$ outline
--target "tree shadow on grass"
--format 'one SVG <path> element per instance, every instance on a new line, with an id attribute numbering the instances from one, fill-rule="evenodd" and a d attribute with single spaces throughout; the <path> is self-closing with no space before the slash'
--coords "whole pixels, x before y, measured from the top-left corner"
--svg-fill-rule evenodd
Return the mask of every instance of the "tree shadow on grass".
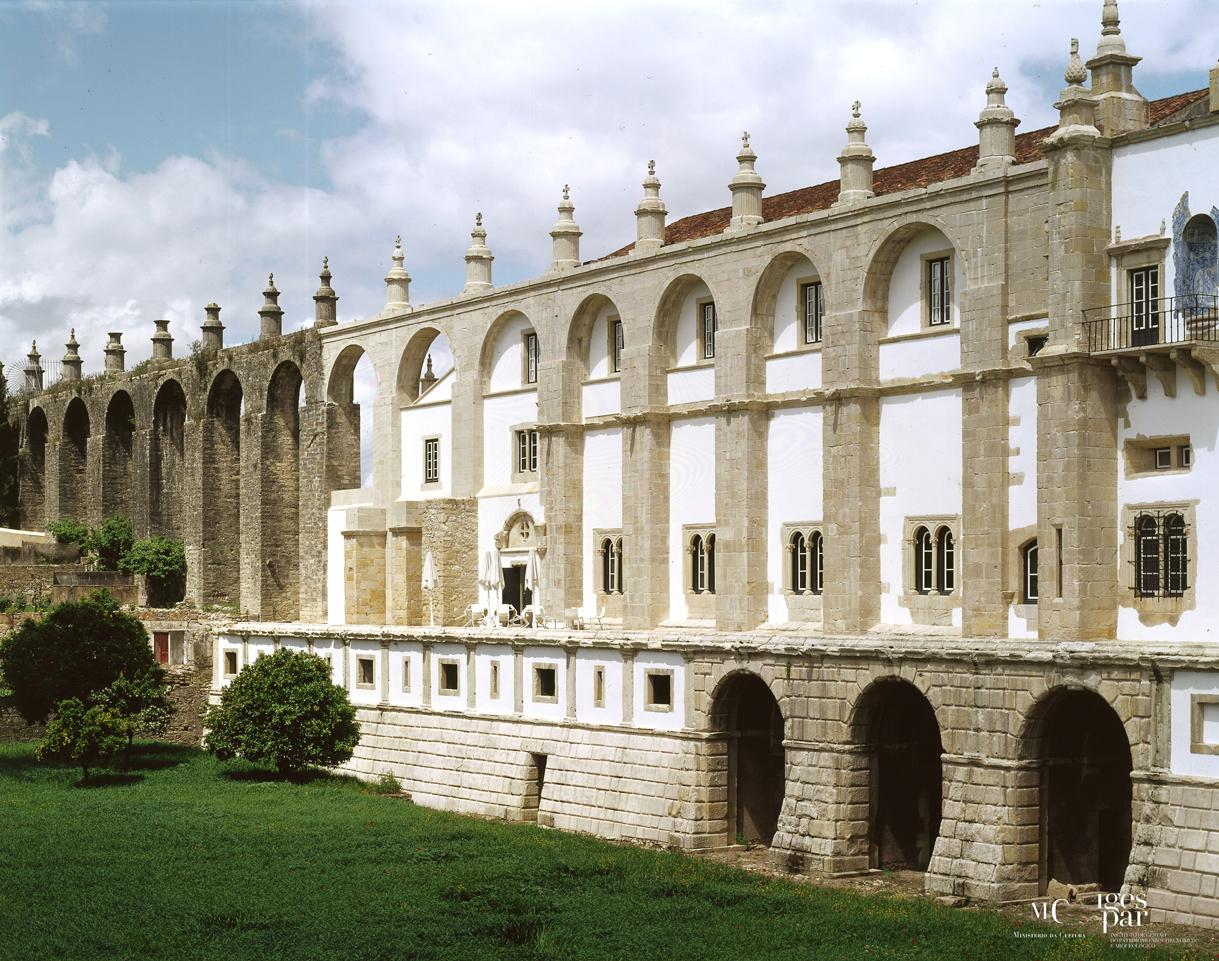
<path id="1" fill-rule="evenodd" d="M 253 783 L 285 783 L 301 785 L 329 781 L 334 777 L 327 772 L 316 770 L 282 773 L 276 769 L 244 765 L 222 769 L 222 776 L 228 780 Z"/>
<path id="2" fill-rule="evenodd" d="M 87 789 L 130 786 L 143 781 L 145 777 L 141 774 L 121 773 L 109 773 L 91 774 L 87 781 L 79 780 L 71 786 L 78 788 Z"/>
<path id="3" fill-rule="evenodd" d="M 185 745 L 160 742 L 137 742 L 133 747 L 129 771 L 150 771 L 171 768 L 190 762 L 198 753 L 197 749 Z"/>

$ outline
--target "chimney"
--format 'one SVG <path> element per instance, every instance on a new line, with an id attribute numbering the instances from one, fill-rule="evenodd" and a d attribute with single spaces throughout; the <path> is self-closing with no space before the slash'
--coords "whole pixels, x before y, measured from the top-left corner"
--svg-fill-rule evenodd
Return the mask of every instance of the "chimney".
<path id="1" fill-rule="evenodd" d="M 203 351 L 217 351 L 223 348 L 223 335 L 224 327 L 220 320 L 219 316 L 221 309 L 216 303 L 212 302 L 205 307 L 206 318 L 201 327 L 202 347 Z"/>
<path id="2" fill-rule="evenodd" d="M 31 350 L 27 356 L 28 361 L 24 370 L 25 378 L 25 388 L 27 392 L 38 392 L 44 389 L 44 372 L 41 366 L 39 353 L 37 349 L 36 341 L 32 341 Z"/>
<path id="3" fill-rule="evenodd" d="M 979 130 L 979 168 L 1004 166 L 1015 162 L 1015 129 L 1020 122 L 1004 101 L 1008 88 L 1001 78 L 997 67 L 994 67 L 991 80 L 986 84 L 987 103 L 975 125 Z"/>
<path id="4" fill-rule="evenodd" d="M 480 211 L 476 216 L 475 226 L 471 233 L 472 243 L 465 256 L 467 267 L 467 281 L 462 293 L 467 296 L 492 289 L 492 262 L 494 258 L 485 241 L 487 233 L 482 224 L 482 215 Z"/>
<path id="5" fill-rule="evenodd" d="M 840 191 L 837 203 L 844 204 L 864 200 L 873 196 L 873 168 L 875 157 L 865 140 L 867 127 L 861 117 L 859 100 L 852 103 L 852 117 L 847 126 L 848 142 L 838 159 L 840 166 Z"/>
<path id="6" fill-rule="evenodd" d="M 570 185 L 564 185 L 562 199 L 558 206 L 559 218 L 550 232 L 552 240 L 552 261 L 551 270 L 555 272 L 574 268 L 580 265 L 579 243 L 582 232 L 574 220 L 574 205 L 570 199 Z"/>
<path id="7" fill-rule="evenodd" d="M 337 325 L 337 296 L 330 284 L 332 275 L 328 266 L 328 257 L 324 257 L 321 271 L 319 275 L 320 285 L 314 296 L 315 306 L 315 328 L 322 328 Z"/>
<path id="8" fill-rule="evenodd" d="M 387 298 L 384 310 L 387 314 L 410 310 L 409 297 L 410 276 L 404 267 L 404 253 L 401 246 L 400 234 L 395 240 L 395 245 L 391 258 L 393 265 L 385 277 L 385 282 L 387 289 Z"/>
<path id="9" fill-rule="evenodd" d="M 67 382 L 79 382 L 82 378 L 83 362 L 78 351 L 79 345 L 76 339 L 74 328 L 71 328 L 69 340 L 66 345 L 67 349 L 62 362 L 63 369 L 62 379 Z"/>
<path id="10" fill-rule="evenodd" d="M 264 297 L 264 304 L 258 311 L 260 318 L 260 340 L 267 340 L 277 338 L 282 335 L 282 319 L 284 311 L 278 305 L 279 292 L 275 286 L 272 272 L 268 278 L 268 287 L 263 291 Z"/>
<path id="11" fill-rule="evenodd" d="M 635 211 L 637 222 L 637 239 L 632 253 L 639 254 L 653 253 L 664 245 L 665 223 L 667 211 L 659 194 L 661 183 L 655 175 L 655 160 L 649 160 L 647 176 L 642 184 L 645 194 Z"/>
<path id="12" fill-rule="evenodd" d="M 729 185 L 732 196 L 732 215 L 728 230 L 748 228 L 763 223 L 762 206 L 763 191 L 766 185 L 755 169 L 757 157 L 749 142 L 749 134 L 746 130 L 742 136 L 742 146 L 737 158 L 739 169 Z"/>
<path id="13" fill-rule="evenodd" d="M 173 358 L 172 347 L 173 339 L 168 330 L 170 321 L 166 319 L 154 320 L 156 331 L 152 337 L 152 360 L 168 360 Z"/>
<path id="14" fill-rule="evenodd" d="M 105 360 L 104 369 L 108 372 L 116 372 L 123 371 L 125 367 L 125 351 L 121 342 L 122 332 L 108 332 L 109 339 L 104 349 Z"/>

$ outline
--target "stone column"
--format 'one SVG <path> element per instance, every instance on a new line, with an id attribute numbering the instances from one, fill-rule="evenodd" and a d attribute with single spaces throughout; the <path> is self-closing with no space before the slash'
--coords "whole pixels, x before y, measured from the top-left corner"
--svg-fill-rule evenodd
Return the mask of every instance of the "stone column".
<path id="1" fill-rule="evenodd" d="M 264 610 L 262 585 L 265 564 L 262 548 L 262 528 L 263 516 L 261 476 L 264 414 L 261 410 L 248 412 L 240 418 L 240 526 L 239 530 L 240 550 L 240 602 L 242 610 L 255 617 L 260 616 Z"/>
<path id="2" fill-rule="evenodd" d="M 543 361 L 539 374 L 539 427 L 541 435 L 540 493 L 546 528 L 546 554 L 543 566 L 542 606 L 553 616 L 562 615 L 564 610 L 583 606 L 583 431 L 579 419 L 580 365 L 564 356 L 561 360 Z"/>
<path id="3" fill-rule="evenodd" d="M 204 502 L 203 481 L 205 467 L 203 453 L 203 436 L 207 423 L 198 416 L 190 416 L 188 405 L 188 416 L 183 427 L 183 515 L 181 526 L 187 565 L 185 588 L 185 600 L 197 606 L 205 601 L 203 538 L 203 527 L 215 506 Z M 206 397 L 197 401 L 199 410 L 206 410 Z M 241 598 L 233 597 L 231 601 L 236 605 Z M 202 388 L 196 388 L 196 393 L 203 393 Z"/>

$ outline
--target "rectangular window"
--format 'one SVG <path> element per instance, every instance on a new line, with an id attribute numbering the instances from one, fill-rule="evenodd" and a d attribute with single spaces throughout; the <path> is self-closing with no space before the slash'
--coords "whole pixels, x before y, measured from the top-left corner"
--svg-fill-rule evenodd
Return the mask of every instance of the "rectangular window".
<path id="1" fill-rule="evenodd" d="M 820 282 L 804 284 L 801 289 L 804 327 L 804 344 L 820 343 L 822 339 L 822 321 L 823 307 L 822 294 L 823 288 Z"/>
<path id="2" fill-rule="evenodd" d="M 1184 445 L 1179 448 L 1179 466 L 1187 469 L 1192 467 L 1192 447 L 1189 445 Z"/>
<path id="3" fill-rule="evenodd" d="M 610 349 L 610 361 L 611 371 L 616 373 L 621 371 L 622 357 L 624 342 L 623 322 L 618 319 L 611 320 Z"/>
<path id="4" fill-rule="evenodd" d="M 928 295 L 928 326 L 941 326 L 951 324 L 951 258 L 938 258 L 927 261 L 928 273 L 927 291 Z"/>
<path id="5" fill-rule="evenodd" d="M 1137 346 L 1158 342 L 1159 320 L 1159 266 L 1150 266 L 1130 271 L 1128 275 L 1132 334 L 1132 345 Z"/>
<path id="6" fill-rule="evenodd" d="M 557 701 L 557 668 L 553 666 L 536 666 L 534 670 L 534 699 L 540 701 Z"/>
<path id="7" fill-rule="evenodd" d="M 153 637 L 154 655 L 157 663 L 161 665 L 168 665 L 170 662 L 170 641 L 168 632 L 154 632 Z"/>
<path id="8" fill-rule="evenodd" d="M 1054 527 L 1055 533 L 1056 565 L 1056 576 L 1055 593 L 1058 598 L 1063 598 L 1063 575 L 1064 571 L 1063 550 L 1063 531 L 1061 526 L 1058 525 Z"/>
<path id="9" fill-rule="evenodd" d="M 594 706 L 597 708 L 604 708 L 605 704 L 605 668 L 602 666 L 594 666 Z"/>
<path id="10" fill-rule="evenodd" d="M 664 711 L 672 709 L 672 674 L 668 672 L 647 672 L 646 677 L 646 687 L 647 709 Z"/>
<path id="11" fill-rule="evenodd" d="M 1171 448 L 1156 448 L 1154 452 L 1154 462 L 1156 470 L 1164 470 L 1172 468 L 1172 452 Z"/>
<path id="12" fill-rule="evenodd" d="M 441 661 L 439 666 L 440 676 L 440 682 L 439 687 L 440 693 L 448 695 L 455 695 L 460 693 L 459 663 L 455 661 Z"/>
<path id="13" fill-rule="evenodd" d="M 493 699 L 498 699 L 500 695 L 500 674 L 498 661 L 493 661 L 490 666 L 490 697 Z"/>
<path id="14" fill-rule="evenodd" d="M 713 359 L 715 355 L 715 341 L 717 329 L 717 321 L 715 305 L 712 301 L 700 305 L 701 317 L 702 349 L 702 359 Z"/>
<path id="15" fill-rule="evenodd" d="M 238 671 L 238 656 L 236 651 L 230 650 L 224 652 L 224 677 L 232 677 L 236 675 Z"/>
<path id="16" fill-rule="evenodd" d="M 437 483 L 439 479 L 439 438 L 426 438 L 424 442 L 424 483 Z"/>
<path id="17" fill-rule="evenodd" d="M 402 684 L 401 689 L 402 693 L 410 693 L 410 674 L 411 662 L 409 658 L 404 658 L 402 664 Z"/>
<path id="18" fill-rule="evenodd" d="M 374 658 L 370 656 L 361 656 L 357 658 L 357 687 L 362 688 L 372 688 L 375 683 L 375 673 Z"/>
<path id="19" fill-rule="evenodd" d="M 537 430 L 521 430 L 516 432 L 517 442 L 517 473 L 522 474 L 536 472 L 538 468 L 538 457 L 539 435 Z"/>
<path id="20" fill-rule="evenodd" d="M 525 381 L 528 385 L 537 383 L 538 377 L 538 369 L 539 353 L 538 338 L 535 332 L 531 331 L 525 334 Z"/>

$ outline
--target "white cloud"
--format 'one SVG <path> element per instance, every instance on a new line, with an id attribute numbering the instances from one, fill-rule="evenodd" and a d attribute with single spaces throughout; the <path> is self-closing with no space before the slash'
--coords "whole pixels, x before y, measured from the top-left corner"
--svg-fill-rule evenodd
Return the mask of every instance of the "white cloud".
<path id="1" fill-rule="evenodd" d="M 101 4 L 67 0 L 26 0 L 25 6 L 43 17 L 54 40 L 56 49 L 63 63 L 71 68 L 79 64 L 78 45 L 82 38 L 101 34 L 104 30 L 108 19 L 105 9 Z"/>

